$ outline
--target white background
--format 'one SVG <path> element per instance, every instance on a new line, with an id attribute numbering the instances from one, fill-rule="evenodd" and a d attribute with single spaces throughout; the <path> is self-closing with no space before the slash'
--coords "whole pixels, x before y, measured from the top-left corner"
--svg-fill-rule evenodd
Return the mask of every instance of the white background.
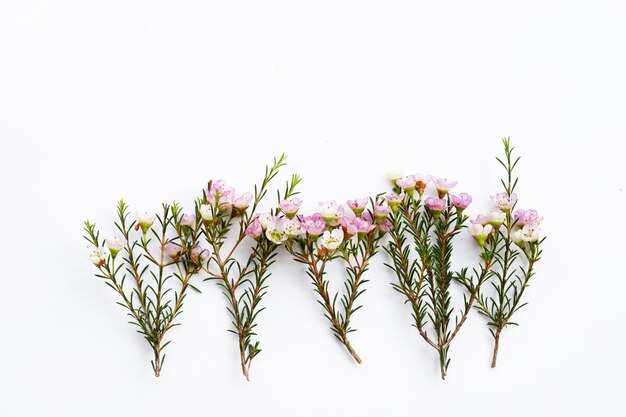
<path id="1" fill-rule="evenodd" d="M 624 357 L 624 153 L 626 101 L 625 11 L 623 1 L 430 2 L 162 1 L 0 1 L 1 278 L 0 416 L 214 415 L 219 416 L 355 416 L 480 415 L 623 416 L 626 363 Z M 419 339 L 401 297 L 388 285 L 395 277 L 382 266 L 383 254 L 371 269 L 363 308 L 355 317 L 353 343 L 365 363 L 356 366 L 332 336 L 301 267 L 284 255 L 274 270 L 259 327 L 263 351 L 251 367 L 252 382 L 242 379 L 223 297 L 213 283 L 200 283 L 203 295 L 190 294 L 160 379 L 152 377 L 149 347 L 129 326 L 113 292 L 95 278 L 81 234 L 83 219 L 90 218 L 110 234 L 116 201 L 123 196 L 133 209 L 157 210 L 160 203 L 176 199 L 188 207 L 208 179 L 223 177 L 242 191 L 249 190 L 273 155 L 287 151 L 290 163 L 280 181 L 291 171 L 302 173 L 305 211 L 313 210 L 321 199 L 366 196 L 386 189 L 385 171 L 395 164 L 461 181 L 458 190 L 473 194 L 472 216 L 489 207 L 488 195 L 499 190 L 499 169 L 493 157 L 501 152 L 500 137 L 510 135 L 523 157 L 520 167 L 520 207 L 535 207 L 544 214 L 545 254 L 526 299 L 531 304 L 516 315 L 521 326 L 504 331 L 498 369 L 489 369 L 491 339 L 482 318 L 474 312 L 452 346 L 448 380 L 439 380 L 436 353 Z M 467 255 L 453 260 L 457 267 L 474 261 L 477 251 L 465 235 L 459 245 Z"/>

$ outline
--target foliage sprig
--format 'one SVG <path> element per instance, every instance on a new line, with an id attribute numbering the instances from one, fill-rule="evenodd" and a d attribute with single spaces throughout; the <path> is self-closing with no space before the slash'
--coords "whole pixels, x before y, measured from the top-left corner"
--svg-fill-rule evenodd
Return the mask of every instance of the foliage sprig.
<path id="1" fill-rule="evenodd" d="M 89 258 L 98 269 L 96 276 L 119 295 L 120 299 L 117 303 L 127 310 L 131 325 L 135 325 L 153 350 L 152 368 L 156 377 L 160 376 L 165 357 L 164 349 L 171 342 L 164 339 L 168 331 L 179 324 L 176 319 L 182 312 L 183 303 L 189 288 L 199 291 L 190 282 L 191 278 L 202 268 L 201 262 L 187 255 L 184 249 L 197 245 L 197 233 L 185 233 L 181 224 L 182 210 L 178 203 L 163 204 L 161 215 L 150 213 L 137 213 L 137 220 L 131 220 L 128 207 L 124 201 L 120 200 L 117 207 L 118 220 L 114 223 L 120 235 L 102 240 L 95 224 L 85 220 L 84 229 L 84 237 L 93 248 Z M 156 219 L 159 226 L 152 226 Z M 176 284 L 169 281 L 174 277 Z M 106 242 L 108 251 L 103 247 Z"/>

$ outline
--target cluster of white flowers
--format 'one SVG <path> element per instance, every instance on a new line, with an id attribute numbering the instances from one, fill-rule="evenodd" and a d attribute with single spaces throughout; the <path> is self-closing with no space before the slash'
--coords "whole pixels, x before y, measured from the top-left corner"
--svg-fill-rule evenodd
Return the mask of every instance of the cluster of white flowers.
<path id="1" fill-rule="evenodd" d="M 503 211 L 494 211 L 490 212 L 485 215 L 479 215 L 471 221 L 469 232 L 476 240 L 482 248 L 493 231 L 499 229 L 507 219 L 507 215 L 510 211 L 517 198 L 514 193 L 511 197 L 500 192 L 496 197 L 492 197 L 498 209 Z M 511 217 L 511 240 L 521 248 L 526 250 L 526 243 L 534 243 L 538 241 L 540 237 L 540 224 L 542 220 L 536 210 L 517 210 Z"/>
<path id="2" fill-rule="evenodd" d="M 525 243 L 533 243 L 538 241 L 540 237 L 540 224 L 544 217 L 539 217 L 537 210 L 522 210 L 520 209 L 515 212 L 513 216 L 513 229 L 511 237 L 514 243 L 523 248 Z"/>

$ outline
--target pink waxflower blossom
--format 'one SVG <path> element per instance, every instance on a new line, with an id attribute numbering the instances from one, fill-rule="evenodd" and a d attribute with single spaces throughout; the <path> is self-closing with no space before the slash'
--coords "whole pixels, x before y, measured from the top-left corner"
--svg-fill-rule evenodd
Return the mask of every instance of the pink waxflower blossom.
<path id="1" fill-rule="evenodd" d="M 353 211 L 356 216 L 360 216 L 363 212 L 367 204 L 368 200 L 366 198 L 362 198 L 360 199 L 348 200 L 346 204 Z"/>
<path id="2" fill-rule="evenodd" d="M 202 266 L 206 264 L 210 257 L 210 253 L 209 250 L 198 245 L 197 245 L 192 248 L 191 255 L 191 259 L 198 264 Z"/>
<path id="3" fill-rule="evenodd" d="M 192 214 L 183 214 L 181 218 L 180 222 L 182 226 L 191 227 L 195 227 L 196 223 L 196 216 Z"/>
<path id="4" fill-rule="evenodd" d="M 396 181 L 396 185 L 406 192 L 409 196 L 412 196 L 413 192 L 415 189 L 416 183 L 416 179 L 415 175 L 409 175 Z"/>
<path id="5" fill-rule="evenodd" d="M 435 185 L 438 192 L 438 196 L 440 199 L 444 197 L 449 191 L 451 189 L 457 185 L 457 181 L 453 181 L 443 178 L 435 178 L 431 181 L 433 181 Z"/>
<path id="6" fill-rule="evenodd" d="M 344 217 L 342 220 L 342 227 L 347 240 L 356 234 L 358 234 L 361 236 L 368 233 L 377 227 L 372 223 L 371 218 L 368 213 L 363 213 L 368 215 L 368 218 L 360 217 L 356 217 L 352 218 Z"/>
<path id="7" fill-rule="evenodd" d="M 376 228 L 376 224 L 369 211 L 366 211 L 361 215 L 360 219 L 355 221 L 359 228 L 359 236 L 362 236 L 370 232 Z M 384 219 L 383 222 L 384 224 Z"/>
<path id="8" fill-rule="evenodd" d="M 358 233 L 360 234 L 364 234 L 368 233 L 376 228 L 376 227 L 369 212 L 365 212 L 362 216 L 354 219 L 354 223 L 357 227 Z"/>
<path id="9" fill-rule="evenodd" d="M 243 213 L 250 205 L 253 198 L 253 194 L 246 192 L 240 195 L 233 195 L 232 201 L 232 205 L 239 213 Z"/>
<path id="10" fill-rule="evenodd" d="M 245 231 L 245 234 L 255 240 L 259 240 L 263 232 L 263 228 L 260 221 L 258 217 L 257 217 L 249 224 Z"/>
<path id="11" fill-rule="evenodd" d="M 220 211 L 226 214 L 230 214 L 232 211 L 233 205 L 232 207 L 232 203 L 229 198 L 229 200 L 225 200 L 224 198 L 220 197 L 218 207 Z"/>
<path id="12" fill-rule="evenodd" d="M 436 217 L 447 208 L 447 203 L 444 199 L 440 198 L 429 197 L 424 201 L 424 205 L 430 210 L 434 217 Z"/>
<path id="13" fill-rule="evenodd" d="M 164 245 L 163 250 L 166 255 L 171 258 L 174 259 L 178 257 L 182 254 L 183 250 L 184 249 L 180 246 L 172 242 L 169 242 Z"/>
<path id="14" fill-rule="evenodd" d="M 414 174 L 416 175 L 413 175 L 416 181 L 415 188 L 418 192 L 421 198 L 425 190 L 428 183 L 432 180 L 432 176 L 430 175 Z"/>
<path id="15" fill-rule="evenodd" d="M 513 216 L 513 220 L 516 221 L 518 226 L 531 225 L 539 225 L 543 219 L 543 217 L 540 218 L 538 212 L 535 210 L 523 210 L 519 209 L 515 211 Z"/>
<path id="16" fill-rule="evenodd" d="M 218 201 L 218 203 L 231 202 L 234 192 L 234 188 L 227 185 L 225 181 L 220 179 L 211 183 L 211 189 L 205 190 L 205 194 L 206 198 L 209 203 L 214 204 Z"/>
<path id="17" fill-rule="evenodd" d="M 405 194 L 403 191 L 401 194 L 391 193 L 384 196 L 385 200 L 394 213 L 396 212 L 398 207 L 402 202 L 404 200 Z"/>
<path id="18" fill-rule="evenodd" d="M 376 203 L 374 207 L 374 216 L 378 224 L 381 224 L 384 220 L 392 211 L 391 207 L 377 203 Z"/>
<path id="19" fill-rule="evenodd" d="M 222 193 L 222 192 L 226 187 L 227 189 L 227 184 L 224 180 L 220 179 L 211 182 L 211 186 L 210 187 L 209 192 L 215 192 Z"/>
<path id="20" fill-rule="evenodd" d="M 360 230 L 359 232 L 363 237 L 363 234 L 368 233 L 376 228 L 378 223 L 376 222 L 369 211 L 365 211 L 360 217 L 361 221 L 359 222 L 359 226 Z"/>
<path id="21" fill-rule="evenodd" d="M 462 211 L 468 207 L 471 203 L 472 202 L 472 198 L 469 194 L 465 193 L 460 193 L 457 197 L 457 195 L 450 194 L 449 196 L 451 201 L 454 206 L 458 211 Z"/>
<path id="22" fill-rule="evenodd" d="M 320 213 L 316 213 L 312 215 L 305 217 L 301 217 L 301 228 L 305 231 L 311 236 L 316 237 L 322 234 L 326 228 L 327 223 L 322 217 Z"/>
<path id="23" fill-rule="evenodd" d="M 359 227 L 357 221 L 362 220 L 358 217 L 351 218 L 343 217 L 341 223 L 342 228 L 344 232 L 345 239 L 348 240 L 359 232 Z"/>
<path id="24" fill-rule="evenodd" d="M 490 197 L 493 202 L 497 208 L 504 212 L 509 212 L 513 207 L 517 201 L 517 197 L 516 193 L 509 194 L 506 192 L 500 192 L 495 195 Z"/>
<path id="25" fill-rule="evenodd" d="M 479 214 L 475 219 L 471 219 L 470 222 L 472 224 L 478 224 L 482 226 L 483 226 L 489 223 L 489 219 L 486 215 L 482 214 Z"/>
<path id="26" fill-rule="evenodd" d="M 300 208 L 302 204 L 302 200 L 298 198 L 293 198 L 291 199 L 284 199 L 279 203 L 279 207 L 288 218 L 293 218 L 296 214 Z"/>
<path id="27" fill-rule="evenodd" d="M 392 230 L 393 228 L 393 224 L 389 219 L 385 219 L 379 226 L 380 231 L 384 233 L 386 233 Z"/>

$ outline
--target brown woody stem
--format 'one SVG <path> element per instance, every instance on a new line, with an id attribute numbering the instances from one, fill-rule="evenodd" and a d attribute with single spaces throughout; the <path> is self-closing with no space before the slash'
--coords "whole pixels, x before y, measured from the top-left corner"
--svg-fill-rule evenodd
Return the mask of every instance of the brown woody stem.
<path id="1" fill-rule="evenodd" d="M 154 354 L 153 366 L 155 377 L 159 377 L 160 375 L 162 362 L 161 361 L 161 352 L 160 343 L 156 343 L 154 347 L 153 346 Z"/>
<path id="2" fill-rule="evenodd" d="M 248 382 L 250 380 L 249 377 L 249 364 L 246 364 L 245 355 L 245 353 L 242 349 L 240 353 L 241 358 L 241 362 L 242 372 Z"/>
<path id="3" fill-rule="evenodd" d="M 362 364 L 362 361 L 356 352 L 351 345 L 345 334 L 342 338 L 342 342 L 345 346 L 350 354 L 358 364 Z"/>
<path id="4" fill-rule="evenodd" d="M 494 338 L 494 346 L 492 360 L 491 364 L 491 368 L 495 368 L 496 366 L 498 353 L 499 347 L 499 341 L 501 329 L 497 329 Z"/>

